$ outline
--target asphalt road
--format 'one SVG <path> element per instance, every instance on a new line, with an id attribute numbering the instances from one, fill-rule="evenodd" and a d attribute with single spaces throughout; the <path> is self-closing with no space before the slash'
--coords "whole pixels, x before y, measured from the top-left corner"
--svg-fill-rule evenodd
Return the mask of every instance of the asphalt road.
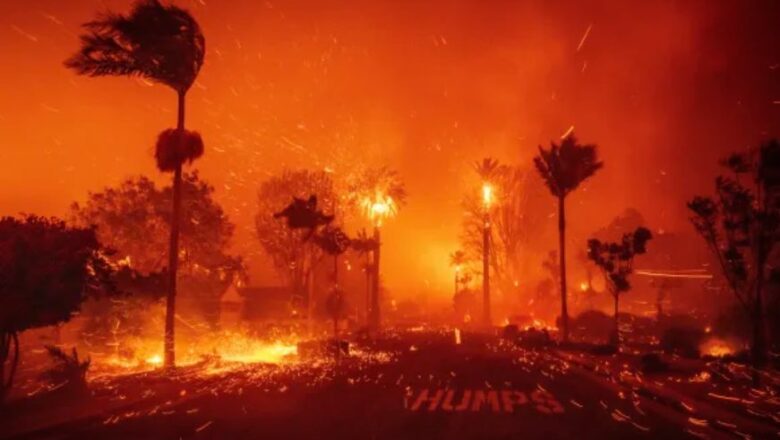
<path id="1" fill-rule="evenodd" d="M 464 335 L 462 344 L 456 346 L 450 333 L 402 335 L 374 346 L 383 356 L 360 355 L 344 361 L 336 371 L 330 363 L 270 369 L 256 367 L 186 376 L 166 383 L 173 393 L 159 393 L 131 406 L 35 433 L 25 438 L 45 438 L 176 439 L 180 438 L 225 439 L 567 439 L 664 438 L 727 437 L 723 434 L 691 422 L 689 416 L 639 396 L 607 380 L 570 365 L 549 352 L 499 346 L 495 339 Z M 127 382 L 125 387 L 143 387 L 149 384 Z"/>

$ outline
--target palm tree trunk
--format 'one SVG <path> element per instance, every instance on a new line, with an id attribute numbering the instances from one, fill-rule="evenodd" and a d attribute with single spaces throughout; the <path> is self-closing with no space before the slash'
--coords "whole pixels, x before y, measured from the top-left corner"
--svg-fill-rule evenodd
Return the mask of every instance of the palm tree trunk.
<path id="1" fill-rule="evenodd" d="M 764 318 L 763 299 L 764 270 L 766 258 L 763 248 L 763 243 L 758 243 L 759 246 L 756 271 L 756 288 L 753 314 L 753 334 L 751 350 L 751 354 L 753 366 L 757 368 L 761 367 L 766 363 L 767 355 L 767 348 Z"/>
<path id="2" fill-rule="evenodd" d="M 5 332 L 0 335 L 0 405 L 4 401 L 5 397 L 9 394 L 15 375 L 18 364 L 19 356 L 19 347 L 18 334 L 15 332 Z M 9 363 L 10 369 L 7 376 L 5 372 L 6 363 Z M 10 350 L 13 344 L 13 352 Z"/>
<path id="3" fill-rule="evenodd" d="M 179 250 L 179 226 L 180 222 L 182 165 L 178 164 L 174 172 L 173 187 L 173 205 L 170 234 L 169 251 L 169 286 L 166 304 L 165 337 L 164 344 L 164 366 L 169 369 L 175 367 L 175 304 L 177 289 L 178 258 Z M 178 94 L 178 109 L 177 130 L 184 131 L 185 105 L 185 92 L 181 91 Z"/>
<path id="4" fill-rule="evenodd" d="M 370 257 L 370 253 L 366 253 L 365 264 L 366 289 L 365 294 L 365 311 L 366 327 L 368 328 L 370 325 L 371 296 L 371 274 L 372 262 Z"/>
<path id="5" fill-rule="evenodd" d="M 491 322 L 490 286 L 490 272 L 489 267 L 490 245 L 490 226 L 488 214 L 485 214 L 483 229 L 483 322 L 485 326 L 490 326 Z"/>
<path id="6" fill-rule="evenodd" d="M 375 331 L 379 330 L 381 318 L 380 307 L 380 255 L 381 244 L 379 227 L 375 227 L 374 232 L 374 237 L 376 244 L 374 251 L 373 272 L 373 277 L 372 281 L 373 285 L 372 292 L 370 316 L 370 326 L 371 330 Z"/>
<path id="7" fill-rule="evenodd" d="M 615 293 L 614 295 L 614 323 L 613 344 L 615 349 L 619 349 L 620 344 L 619 321 L 619 294 Z"/>
<path id="8" fill-rule="evenodd" d="M 559 197 L 559 263 L 561 290 L 561 324 L 562 338 L 563 342 L 568 342 L 569 331 L 568 320 L 567 297 L 566 272 L 565 243 L 565 201 L 564 197 Z"/>

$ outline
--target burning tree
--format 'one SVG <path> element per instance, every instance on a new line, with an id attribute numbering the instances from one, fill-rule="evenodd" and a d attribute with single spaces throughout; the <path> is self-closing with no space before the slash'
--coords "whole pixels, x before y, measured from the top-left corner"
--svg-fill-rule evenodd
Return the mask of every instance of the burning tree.
<path id="1" fill-rule="evenodd" d="M 115 291 L 111 278 L 113 270 L 93 228 L 70 227 L 58 219 L 30 216 L 19 219 L 8 217 L 0 219 L 0 329 L 0 401 L 6 396 L 13 382 L 19 359 L 19 346 L 18 333 L 28 329 L 59 324 L 69 321 L 88 296 Z"/>
<path id="2" fill-rule="evenodd" d="M 369 326 L 376 331 L 380 326 L 381 321 L 380 278 L 380 259 L 381 243 L 380 230 L 385 220 L 395 215 L 400 207 L 404 204 L 407 196 L 406 189 L 397 172 L 384 167 L 367 169 L 355 176 L 349 184 L 348 203 L 354 207 L 360 207 L 367 219 L 373 223 L 374 229 L 374 235 L 373 239 L 376 244 L 373 254 L 373 260 L 371 273 L 373 282 L 369 318 Z"/>
<path id="3" fill-rule="evenodd" d="M 566 270 L 565 235 L 565 200 L 568 195 L 579 187 L 581 183 L 593 175 L 604 165 L 598 160 L 596 146 L 579 144 L 572 133 L 558 145 L 552 142 L 549 151 L 539 146 L 540 154 L 534 158 L 534 162 L 539 172 L 553 196 L 558 199 L 558 217 L 561 299 L 561 317 L 563 340 L 568 341 L 568 322 Z"/>
<path id="4" fill-rule="evenodd" d="M 185 97 L 196 78 L 204 61 L 205 49 L 205 39 L 196 20 L 185 10 L 172 5 L 163 5 L 157 0 L 137 0 L 129 15 L 108 13 L 83 25 L 88 32 L 81 36 L 81 50 L 65 62 L 66 66 L 83 75 L 98 76 L 139 76 L 168 86 L 177 93 L 178 103 L 177 128 L 163 131 L 157 141 L 156 156 L 158 167 L 161 171 L 174 173 L 168 268 L 169 276 L 169 290 L 167 298 L 165 334 L 165 366 L 175 367 L 174 330 L 175 300 L 179 251 L 179 235 L 181 204 L 182 166 L 185 162 L 191 162 L 203 154 L 203 143 L 198 133 L 185 130 Z"/>
<path id="5" fill-rule="evenodd" d="M 597 239 L 589 239 L 588 244 L 588 257 L 601 269 L 609 291 L 612 295 L 614 300 L 614 329 L 610 342 L 617 348 L 620 344 L 619 321 L 619 301 L 620 295 L 630 290 L 631 286 L 628 278 L 633 271 L 633 262 L 636 255 L 645 254 L 647 242 L 652 238 L 651 232 L 642 226 L 632 232 L 624 234 L 620 242 L 603 242 Z"/>
<path id="6" fill-rule="evenodd" d="M 159 298 L 158 278 L 169 275 L 164 257 L 168 243 L 164 233 L 170 228 L 172 187 L 159 188 L 148 178 L 142 176 L 125 180 L 117 187 L 89 194 L 84 204 L 74 203 L 71 208 L 73 221 L 80 226 L 95 225 L 100 242 L 117 251 L 112 262 L 132 268 L 137 273 L 127 279 L 129 297 L 120 304 L 96 304 L 93 316 L 100 320 L 107 318 L 95 315 L 107 311 L 111 320 L 131 331 L 142 324 L 134 321 L 133 309 L 146 309 L 151 301 Z M 178 284 L 182 286 L 184 305 L 197 311 L 199 316 L 213 327 L 219 319 L 219 300 L 234 279 L 244 273 L 241 259 L 228 251 L 235 227 L 213 198 L 214 188 L 194 173 L 183 174 L 182 185 L 184 215 L 182 224 L 180 253 L 181 267 L 177 274 Z M 99 325 L 92 330 L 105 330 L 105 325 Z"/>
<path id="7" fill-rule="evenodd" d="M 486 204 L 484 198 L 484 188 L 480 191 L 471 191 L 463 199 L 462 205 L 465 212 L 460 239 L 461 244 L 469 262 L 484 261 L 485 247 L 486 217 L 490 218 L 489 239 L 490 250 L 488 257 L 490 275 L 501 292 L 511 291 L 515 281 L 520 279 L 523 271 L 523 253 L 530 238 L 539 232 L 539 216 L 528 215 L 532 189 L 529 184 L 528 173 L 512 165 L 498 165 L 489 171 L 484 169 L 489 163 L 479 162 L 480 176 L 485 182 L 489 181 L 491 203 Z"/>
<path id="8" fill-rule="evenodd" d="M 755 365 L 760 367 L 766 360 L 767 344 L 765 332 L 764 291 L 770 269 L 768 264 L 779 238 L 780 228 L 780 143 L 776 140 L 769 140 L 750 152 L 733 154 L 721 163 L 732 172 L 732 177 L 722 176 L 716 178 L 716 197 L 697 196 L 687 204 L 693 215 L 691 220 L 698 233 L 703 237 L 717 260 L 727 283 L 752 325 L 751 354 Z"/>
<path id="9" fill-rule="evenodd" d="M 331 176 L 323 171 L 295 170 L 285 170 L 278 176 L 272 177 L 261 184 L 258 194 L 258 213 L 255 219 L 257 236 L 263 250 L 270 258 L 274 267 L 279 275 L 290 288 L 296 301 L 304 300 L 309 304 L 314 271 L 325 253 L 311 240 L 303 239 L 313 233 L 312 229 L 304 225 L 290 224 L 290 228 L 285 221 L 273 215 L 290 207 L 290 202 L 297 198 L 302 202 L 301 208 L 307 210 L 306 204 L 311 195 L 316 194 L 316 203 L 322 206 L 332 206 L 340 202 L 334 191 Z"/>

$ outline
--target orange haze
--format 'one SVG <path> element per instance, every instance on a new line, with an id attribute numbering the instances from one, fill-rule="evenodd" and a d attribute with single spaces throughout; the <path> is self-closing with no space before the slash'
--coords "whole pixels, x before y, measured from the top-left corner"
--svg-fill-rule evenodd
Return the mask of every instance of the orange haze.
<path id="1" fill-rule="evenodd" d="M 327 1 L 179 0 L 201 23 L 207 39 L 206 63 L 189 97 L 188 126 L 201 132 L 207 144 L 206 155 L 194 165 L 217 187 L 217 196 L 239 227 L 235 250 L 247 256 L 257 282 L 273 282 L 253 235 L 257 183 L 284 167 L 343 168 L 345 157 L 370 164 L 386 163 L 400 171 L 410 192 L 409 204 L 386 226 L 383 268 L 388 284 L 400 295 L 451 288 L 448 254 L 457 247 L 462 193 L 476 184 L 469 165 L 487 154 L 507 162 L 529 164 L 537 146 L 558 138 L 573 125 L 580 140 L 597 143 L 606 168 L 569 200 L 573 238 L 603 226 L 626 207 L 637 207 L 653 229 L 680 230 L 689 228 L 684 204 L 693 194 L 708 191 L 722 154 L 780 133 L 780 9 L 775 1 L 743 2 L 529 1 L 445 0 L 424 1 Z M 175 95 L 165 87 L 127 78 L 84 78 L 65 69 L 61 62 L 78 47 L 79 25 L 103 10 L 127 11 L 130 3 L 122 0 L 34 0 L 0 2 L 0 141 L 0 208 L 5 215 L 23 212 L 65 215 L 71 202 L 132 175 L 144 174 L 167 180 L 155 168 L 151 150 L 156 133 L 175 124 Z M 555 212 L 552 198 L 532 214 L 548 217 Z"/>

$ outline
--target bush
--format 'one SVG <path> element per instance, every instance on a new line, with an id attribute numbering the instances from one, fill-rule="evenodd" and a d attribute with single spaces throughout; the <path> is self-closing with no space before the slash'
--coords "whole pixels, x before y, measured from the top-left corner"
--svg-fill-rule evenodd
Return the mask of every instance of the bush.
<path id="1" fill-rule="evenodd" d="M 552 345 L 552 340 L 547 329 L 538 330 L 532 327 L 519 333 L 518 338 L 518 343 L 522 346 L 528 348 L 540 348 Z"/>
<path id="2" fill-rule="evenodd" d="M 660 373 L 668 371 L 669 366 L 661 357 L 658 353 L 649 353 L 642 356 L 640 360 L 641 364 L 642 371 L 647 374 Z"/>
<path id="3" fill-rule="evenodd" d="M 92 361 L 89 357 L 84 360 L 80 360 L 75 346 L 70 355 L 58 347 L 50 345 L 44 346 L 54 362 L 54 366 L 49 370 L 43 373 L 43 377 L 53 385 L 72 390 L 83 390 L 87 389 L 86 374 Z"/>
<path id="4" fill-rule="evenodd" d="M 661 339 L 661 347 L 666 353 L 675 354 L 685 357 L 694 358 L 698 358 L 700 355 L 699 347 L 703 341 L 705 334 L 701 329 L 690 327 L 670 327 L 663 332 Z"/>
<path id="5" fill-rule="evenodd" d="M 614 329 L 614 318 L 598 310 L 588 310 L 583 312 L 571 320 L 570 327 L 572 336 L 583 339 L 592 340 L 605 341 L 609 339 Z"/>

